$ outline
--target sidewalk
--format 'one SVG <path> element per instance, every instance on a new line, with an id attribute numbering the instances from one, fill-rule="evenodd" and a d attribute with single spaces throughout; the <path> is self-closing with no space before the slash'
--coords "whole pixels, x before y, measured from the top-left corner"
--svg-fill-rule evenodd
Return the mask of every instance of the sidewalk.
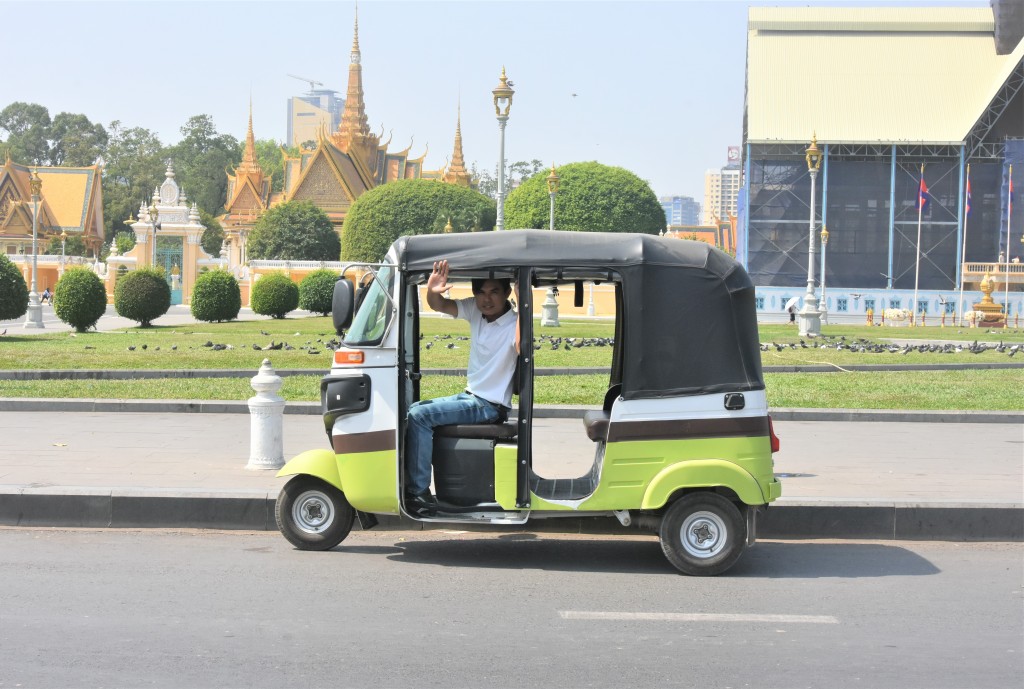
<path id="1" fill-rule="evenodd" d="M 275 478 L 274 471 L 245 470 L 249 449 L 249 417 L 243 414 L 187 414 L 119 412 L 0 411 L 0 525 L 21 525 L 275 529 L 273 502 L 286 479 Z M 897 538 L 971 540 L 1021 540 L 1024 536 L 1024 427 L 1019 423 L 946 423 L 811 421 L 775 421 L 783 448 L 776 456 L 776 470 L 783 483 L 783 498 L 772 506 L 759 526 L 761 537 Z M 594 445 L 586 438 L 579 419 L 538 418 L 534 427 L 535 470 L 552 478 L 582 476 L 593 461 Z M 316 415 L 289 414 L 284 417 L 284 454 L 286 459 L 304 450 L 328 446 L 322 420 Z M 594 520 L 565 520 L 544 528 L 594 530 Z M 381 521 L 384 528 L 420 529 L 420 524 L 396 519 Z M 613 519 L 599 528 L 618 529 Z"/>

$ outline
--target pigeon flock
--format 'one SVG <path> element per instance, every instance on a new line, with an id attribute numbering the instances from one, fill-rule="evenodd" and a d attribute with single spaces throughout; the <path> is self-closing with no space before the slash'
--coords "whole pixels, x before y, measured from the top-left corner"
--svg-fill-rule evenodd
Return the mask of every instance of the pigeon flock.
<path id="1" fill-rule="evenodd" d="M 544 334 L 533 338 L 533 347 L 535 351 L 544 348 L 555 350 L 563 349 L 567 351 L 588 347 L 599 347 L 614 346 L 614 338 L 605 338 L 597 337 L 593 338 L 557 337 Z M 436 344 L 443 344 L 448 349 L 456 349 L 460 347 L 454 341 L 467 341 L 471 338 L 464 336 L 454 336 L 449 335 L 434 335 L 432 340 L 425 343 L 423 348 L 429 350 Z M 425 335 L 421 332 L 420 337 L 421 341 L 425 339 Z M 451 342 L 443 343 L 447 340 L 452 340 Z"/>
<path id="2" fill-rule="evenodd" d="M 912 352 L 948 354 L 966 352 L 973 354 L 978 354 L 988 351 L 994 351 L 998 353 L 1007 353 L 1011 358 L 1022 349 L 1024 345 L 1018 344 L 1008 346 L 1001 341 L 996 344 L 980 342 L 976 340 L 972 342 L 903 344 L 873 342 L 864 338 L 848 339 L 844 336 L 837 337 L 821 336 L 810 344 L 801 338 L 798 343 L 759 343 L 762 352 L 808 349 L 847 351 L 858 353 L 883 354 L 908 354 Z"/>

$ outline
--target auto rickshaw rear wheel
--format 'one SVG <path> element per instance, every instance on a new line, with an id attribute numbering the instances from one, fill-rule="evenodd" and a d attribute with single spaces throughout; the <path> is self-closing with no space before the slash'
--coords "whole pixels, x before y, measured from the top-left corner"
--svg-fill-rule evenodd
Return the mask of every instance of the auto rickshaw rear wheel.
<path id="1" fill-rule="evenodd" d="M 725 497 L 711 492 L 697 492 L 682 496 L 670 505 L 663 516 L 659 532 L 662 549 L 668 561 L 681 572 L 689 575 L 706 576 L 716 575 L 728 570 L 738 559 L 746 545 L 746 524 L 738 507 Z"/>
<path id="2" fill-rule="evenodd" d="M 347 537 L 353 525 L 355 511 L 339 489 L 316 477 L 305 475 L 300 475 L 291 479 L 283 488 L 276 502 L 275 515 L 278 527 L 284 537 L 297 548 L 303 550 L 330 550 Z"/>

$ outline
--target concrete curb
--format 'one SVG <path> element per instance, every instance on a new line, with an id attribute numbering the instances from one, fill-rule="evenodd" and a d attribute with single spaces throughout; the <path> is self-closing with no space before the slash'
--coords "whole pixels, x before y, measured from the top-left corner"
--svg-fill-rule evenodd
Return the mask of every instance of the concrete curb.
<path id="1" fill-rule="evenodd" d="M 274 510 L 276 495 L 270 491 L 198 491 L 158 489 L 0 486 L 0 525 L 20 527 L 103 528 L 189 528 L 231 530 L 276 530 Z M 1024 541 L 1024 505 L 844 500 L 799 501 L 782 499 L 759 517 L 758 538 L 787 539 L 829 538 L 834 539 L 931 540 L 962 541 Z M 377 530 L 410 531 L 454 529 L 477 531 L 524 531 L 593 534 L 635 534 L 638 529 L 622 527 L 614 518 L 574 518 L 539 520 L 526 527 L 449 524 L 423 524 L 394 516 L 382 516 Z"/>
<path id="2" fill-rule="evenodd" d="M 193 413 L 248 414 L 249 410 L 247 401 L 225 400 L 220 401 L 180 400 L 144 400 L 106 399 L 0 398 L 0 412 L 24 411 L 28 412 L 155 413 Z M 773 419 L 787 421 L 899 422 L 932 423 L 1011 423 L 1024 424 L 1024 412 L 1012 411 L 986 411 L 835 409 L 774 408 L 769 411 Z M 585 412 L 598 407 L 566 405 L 536 405 L 534 409 L 534 418 L 582 418 Z M 288 402 L 283 411 L 287 414 L 319 416 L 322 412 L 320 402 Z"/>

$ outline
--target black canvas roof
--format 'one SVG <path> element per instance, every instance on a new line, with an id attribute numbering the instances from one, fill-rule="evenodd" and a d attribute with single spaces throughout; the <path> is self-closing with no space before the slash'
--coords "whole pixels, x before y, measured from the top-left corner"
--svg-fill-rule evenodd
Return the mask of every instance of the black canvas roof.
<path id="1" fill-rule="evenodd" d="M 512 231 L 409 236 L 398 239 L 392 247 L 402 271 L 430 271 L 435 261 L 447 259 L 453 273 L 513 269 L 519 267 L 609 270 L 621 278 L 623 298 L 622 393 L 626 399 L 651 398 L 678 395 L 763 389 L 753 284 L 744 268 L 727 254 L 705 243 L 640 234 L 516 230 Z"/>

